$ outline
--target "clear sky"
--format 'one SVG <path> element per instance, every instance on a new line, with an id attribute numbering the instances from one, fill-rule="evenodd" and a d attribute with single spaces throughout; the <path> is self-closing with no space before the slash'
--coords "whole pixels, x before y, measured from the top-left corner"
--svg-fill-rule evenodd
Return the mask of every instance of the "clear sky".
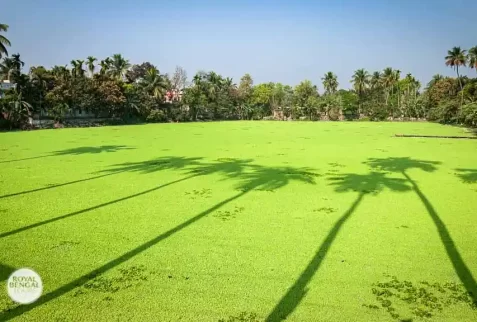
<path id="1" fill-rule="evenodd" d="M 0 22 L 10 25 L 7 36 L 12 43 L 10 53 L 19 52 L 28 67 L 38 65 L 48 67 L 67 64 L 71 59 L 83 59 L 90 55 L 101 59 L 119 52 L 133 63 L 149 61 L 159 67 L 160 72 L 172 72 L 177 64 L 184 67 L 190 79 L 197 70 L 213 70 L 225 76 L 233 77 L 237 84 L 244 73 L 251 73 L 255 83 L 273 81 L 294 85 L 305 79 L 310 79 L 322 89 L 321 78 L 325 72 L 332 71 L 338 75 L 340 87 L 349 88 L 349 80 L 355 69 L 381 70 L 388 66 L 401 70 L 403 76 L 409 71 L 425 84 L 435 74 L 454 75 L 454 71 L 444 65 L 444 56 L 451 47 L 460 46 L 466 49 L 477 45 L 477 1 L 449 0 L 352 0 L 306 1 L 302 0 L 274 1 L 224 0 L 220 1 L 150 0 L 123 1 L 101 0 L 0 0 Z M 476 75 L 475 71 L 466 70 L 463 74 Z"/>

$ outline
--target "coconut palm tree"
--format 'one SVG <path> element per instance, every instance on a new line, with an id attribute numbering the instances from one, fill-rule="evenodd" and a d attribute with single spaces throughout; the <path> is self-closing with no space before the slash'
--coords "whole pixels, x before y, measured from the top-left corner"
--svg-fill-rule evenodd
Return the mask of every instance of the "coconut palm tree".
<path id="1" fill-rule="evenodd" d="M 0 57 L 1 59 L 2 55 L 8 56 L 8 52 L 6 46 L 11 46 L 11 44 L 9 40 L 4 36 L 0 34 Z M 8 31 L 9 26 L 5 24 L 0 23 L 0 32 L 5 31 L 5 32 Z"/>
<path id="2" fill-rule="evenodd" d="M 466 61 L 467 59 L 466 54 L 466 50 L 464 50 L 459 47 L 453 47 L 452 49 L 448 51 L 448 54 L 445 58 L 446 61 L 445 64 L 455 69 L 460 86 L 462 95 L 461 96 L 461 106 L 463 102 L 463 87 L 461 79 L 459 73 L 459 66 L 466 66 Z"/>
<path id="3" fill-rule="evenodd" d="M 130 66 L 129 61 L 124 58 L 123 58 L 121 54 L 116 54 L 112 56 L 112 58 L 110 66 L 110 71 L 111 75 L 119 80 L 121 80 L 124 78 L 127 71 Z"/>
<path id="4" fill-rule="evenodd" d="M 358 108 L 358 114 L 362 113 L 361 112 L 361 108 L 362 98 L 365 91 L 369 82 L 369 73 L 364 69 L 359 69 L 354 72 L 351 82 L 353 85 L 353 87 L 356 92 L 358 96 L 359 101 Z"/>
<path id="5" fill-rule="evenodd" d="M 431 88 L 433 86 L 438 82 L 443 79 L 444 79 L 444 76 L 440 74 L 435 74 L 432 78 L 430 82 L 427 85 L 427 89 Z"/>
<path id="6" fill-rule="evenodd" d="M 164 78 L 155 67 L 148 69 L 144 78 L 142 79 L 141 84 L 147 92 L 151 94 L 154 98 L 162 98 L 166 91 L 167 84 Z"/>
<path id="7" fill-rule="evenodd" d="M 384 69 L 382 74 L 381 75 L 381 82 L 383 86 L 386 90 L 386 97 L 385 101 L 386 107 L 388 104 L 389 96 L 395 81 L 396 74 L 395 73 L 391 67 L 388 67 Z"/>
<path id="8" fill-rule="evenodd" d="M 5 58 L 4 59 L 0 65 L 0 80 L 6 80 L 10 81 L 13 73 L 15 72 L 16 68 L 16 67 L 12 58 L 7 58 L 9 57 Z"/>
<path id="9" fill-rule="evenodd" d="M 44 96 L 44 92 L 45 90 L 46 92 L 48 83 L 47 82 L 48 73 L 44 67 L 43 66 L 40 66 L 36 67 L 31 67 L 30 70 L 30 81 L 34 84 L 38 86 L 40 90 L 39 93 L 39 108 L 40 114 L 41 116 L 42 104 L 42 100 Z M 40 121 L 41 123 L 41 118 Z"/>
<path id="10" fill-rule="evenodd" d="M 19 75 L 20 77 L 21 69 L 24 65 L 24 63 L 21 59 L 19 54 L 13 54 L 12 57 L 6 57 L 0 65 L 0 79 L 2 80 L 15 81 L 15 80 Z"/>
<path id="11" fill-rule="evenodd" d="M 367 86 L 369 83 L 369 73 L 364 69 L 359 69 L 354 72 L 351 82 L 352 83 L 355 91 L 360 95 L 366 90 Z"/>
<path id="12" fill-rule="evenodd" d="M 370 83 L 369 81 L 370 87 L 371 89 L 375 89 L 379 87 L 381 83 L 381 76 L 380 72 L 376 71 L 375 71 L 370 78 Z"/>
<path id="13" fill-rule="evenodd" d="M 94 71 L 95 67 L 94 62 L 98 60 L 96 58 L 92 56 L 88 56 L 87 58 L 87 62 L 86 62 L 91 79 L 92 78 L 94 74 Z"/>
<path id="14" fill-rule="evenodd" d="M 468 52 L 467 59 L 468 57 L 468 63 L 470 68 L 475 68 L 475 69 L 477 73 L 477 46 L 473 46 L 475 47 L 470 48 Z"/>
<path id="15" fill-rule="evenodd" d="M 229 91 L 237 88 L 237 85 L 234 83 L 232 78 L 228 77 L 226 78 L 225 78 L 223 82 L 223 87 L 224 85 L 225 90 Z"/>
<path id="16" fill-rule="evenodd" d="M 321 80 L 323 81 L 323 85 L 325 90 L 325 93 L 330 94 L 335 93 L 337 90 L 339 84 L 337 80 L 337 77 L 333 72 L 329 71 L 331 72 L 327 72 Z"/>
<path id="17" fill-rule="evenodd" d="M 10 130 L 14 126 L 18 126 L 24 122 L 31 114 L 32 106 L 27 102 L 23 100 L 21 92 L 20 94 L 14 93 L 11 99 L 8 103 L 3 105 L 3 115 L 10 123 Z"/>

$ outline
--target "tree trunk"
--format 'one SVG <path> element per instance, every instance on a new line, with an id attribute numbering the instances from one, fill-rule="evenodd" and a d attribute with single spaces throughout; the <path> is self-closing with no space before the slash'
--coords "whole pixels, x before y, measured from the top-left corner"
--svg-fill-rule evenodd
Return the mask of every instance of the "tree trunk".
<path id="1" fill-rule="evenodd" d="M 456 69 L 457 75 L 459 82 L 461 90 L 461 107 L 463 104 L 463 88 L 461 80 L 459 74 L 458 65 L 456 65 Z"/>

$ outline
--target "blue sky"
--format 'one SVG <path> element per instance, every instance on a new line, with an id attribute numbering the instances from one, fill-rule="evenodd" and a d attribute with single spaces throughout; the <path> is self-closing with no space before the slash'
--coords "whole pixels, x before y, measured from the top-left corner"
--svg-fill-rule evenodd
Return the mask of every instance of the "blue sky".
<path id="1" fill-rule="evenodd" d="M 149 61 L 159 67 L 161 72 L 172 72 L 177 64 L 184 67 L 190 78 L 199 70 L 213 70 L 225 76 L 233 77 L 237 84 L 244 73 L 251 73 L 255 83 L 273 81 L 294 85 L 307 78 L 321 86 L 321 78 L 325 72 L 332 71 L 338 75 L 340 87 L 350 88 L 349 80 L 355 69 L 381 70 L 388 66 L 399 69 L 405 74 L 410 72 L 425 84 L 435 74 L 454 75 L 454 71 L 444 65 L 444 56 L 453 45 L 468 48 L 477 45 L 477 1 L 403 0 L 279 1 L 234 1 L 230 0 L 214 1 L 167 1 L 55 0 L 4 0 L 0 6 L 0 22 L 11 25 L 7 35 L 12 43 L 10 53 L 20 52 L 27 66 L 42 65 L 48 67 L 67 64 L 72 59 L 82 59 L 90 55 L 101 58 L 120 52 L 133 63 Z M 466 70 L 463 74 L 476 75 L 475 71 Z"/>

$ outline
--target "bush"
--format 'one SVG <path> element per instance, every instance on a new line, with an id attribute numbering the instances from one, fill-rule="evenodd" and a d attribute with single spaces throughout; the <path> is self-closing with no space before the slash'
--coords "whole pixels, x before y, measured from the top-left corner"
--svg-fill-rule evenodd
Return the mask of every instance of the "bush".
<path id="1" fill-rule="evenodd" d="M 166 122 L 167 120 L 167 118 L 164 112 L 164 111 L 157 109 L 153 110 L 152 110 L 146 118 L 146 121 L 152 123 L 157 123 Z"/>
<path id="2" fill-rule="evenodd" d="M 338 121 L 340 118 L 340 111 L 339 107 L 332 107 L 328 112 L 328 114 L 329 120 L 334 121 Z"/>
<path id="3" fill-rule="evenodd" d="M 428 116 L 429 120 L 438 121 L 436 122 L 447 124 L 459 122 L 458 121 L 459 104 L 458 100 L 447 100 L 442 102 L 436 107 L 430 110 Z"/>
<path id="4" fill-rule="evenodd" d="M 477 127 L 477 103 L 472 103 L 462 106 L 462 107 L 459 112 L 459 119 L 463 124 L 474 127 Z"/>

